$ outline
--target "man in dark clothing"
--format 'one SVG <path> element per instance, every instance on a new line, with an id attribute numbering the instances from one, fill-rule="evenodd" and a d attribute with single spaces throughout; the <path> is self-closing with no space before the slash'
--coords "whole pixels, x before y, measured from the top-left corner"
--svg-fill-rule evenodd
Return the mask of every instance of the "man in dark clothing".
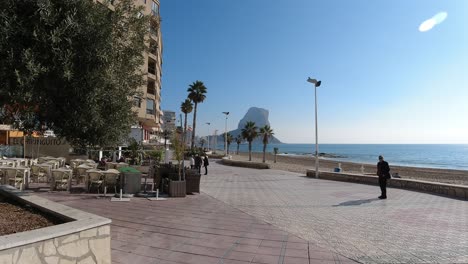
<path id="1" fill-rule="evenodd" d="M 202 161 L 201 157 L 197 154 L 196 153 L 195 160 L 195 167 L 197 170 L 199 174 L 201 170 Z"/>
<path id="2" fill-rule="evenodd" d="M 383 156 L 379 156 L 379 161 L 377 165 L 377 174 L 379 178 L 379 183 L 381 190 L 381 196 L 377 197 L 380 199 L 385 199 L 387 198 L 386 194 L 386 190 L 387 180 L 391 178 L 390 173 L 390 169 L 389 165 L 385 160 L 384 162 Z"/>
<path id="3" fill-rule="evenodd" d="M 209 162 L 207 156 L 205 156 L 203 160 L 203 164 L 205 168 L 205 175 L 207 175 L 208 171 L 207 166 L 208 168 Z"/>

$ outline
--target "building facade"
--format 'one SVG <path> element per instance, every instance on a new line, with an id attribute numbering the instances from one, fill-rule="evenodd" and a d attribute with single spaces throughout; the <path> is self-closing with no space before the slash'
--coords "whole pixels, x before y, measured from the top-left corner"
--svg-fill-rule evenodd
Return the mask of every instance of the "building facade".
<path id="1" fill-rule="evenodd" d="M 142 140 L 145 144 L 152 138 L 152 134 L 160 133 L 162 130 L 161 126 L 163 122 L 163 112 L 161 109 L 161 89 L 162 67 L 162 53 L 163 49 L 160 22 L 161 21 L 159 12 L 160 4 L 159 0 L 134 0 L 136 5 L 142 5 L 144 8 L 144 15 L 150 15 L 150 22 L 148 26 L 148 50 L 145 54 L 145 62 L 142 66 L 145 74 L 146 85 L 140 88 L 142 96 L 138 98 L 134 98 L 134 109 L 138 114 L 138 126 L 141 130 L 143 136 Z"/>
<path id="2" fill-rule="evenodd" d="M 160 0 L 134 0 L 135 5 L 144 7 L 141 15 L 150 16 L 150 21 L 148 27 L 147 43 L 148 51 L 144 53 L 144 63 L 141 70 L 145 73 L 145 85 L 139 88 L 140 96 L 133 98 L 134 102 L 133 110 L 137 113 L 137 123 L 132 127 L 130 137 L 135 138 L 138 142 L 149 143 L 150 139 L 155 137 L 156 134 L 162 132 L 163 114 L 161 107 L 161 97 L 162 59 L 162 54 L 163 50 L 161 28 L 160 29 L 161 22 L 159 10 L 160 10 Z M 112 9 L 117 0 L 97 0 L 106 5 Z"/>

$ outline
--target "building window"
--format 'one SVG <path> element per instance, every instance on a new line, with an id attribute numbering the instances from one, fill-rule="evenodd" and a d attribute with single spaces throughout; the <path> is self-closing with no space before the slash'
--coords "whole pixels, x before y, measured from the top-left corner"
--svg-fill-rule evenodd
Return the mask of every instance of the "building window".
<path id="1" fill-rule="evenodd" d="M 134 97 L 134 101 L 133 105 L 137 107 L 141 107 L 141 98 L 138 97 Z"/>
<path id="2" fill-rule="evenodd" d="M 156 75 L 156 62 L 153 60 L 148 60 L 148 73 L 155 75 Z"/>
<path id="3" fill-rule="evenodd" d="M 152 1 L 152 15 L 154 16 L 158 16 L 159 14 L 159 6 L 156 2 Z"/>
<path id="4" fill-rule="evenodd" d="M 154 55 L 157 56 L 158 54 L 158 46 L 157 42 L 153 41 L 151 41 L 149 45 L 149 52 Z"/>
<path id="5" fill-rule="evenodd" d="M 147 99 L 146 112 L 148 114 L 154 115 L 155 113 L 155 107 L 154 100 L 150 99 Z"/>
<path id="6" fill-rule="evenodd" d="M 155 83 L 154 81 L 148 81 L 147 88 L 147 93 L 150 94 L 154 95 L 156 94 Z"/>

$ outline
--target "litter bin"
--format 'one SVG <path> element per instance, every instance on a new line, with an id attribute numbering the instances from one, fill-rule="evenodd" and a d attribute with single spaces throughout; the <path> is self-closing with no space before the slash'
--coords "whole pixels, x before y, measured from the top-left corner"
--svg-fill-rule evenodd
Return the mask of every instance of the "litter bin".
<path id="1" fill-rule="evenodd" d="M 120 178 L 121 179 L 120 183 L 125 194 L 135 194 L 140 192 L 141 190 L 141 176 L 142 176 L 141 172 L 134 168 L 130 167 L 122 167 L 118 169 L 121 173 Z"/>

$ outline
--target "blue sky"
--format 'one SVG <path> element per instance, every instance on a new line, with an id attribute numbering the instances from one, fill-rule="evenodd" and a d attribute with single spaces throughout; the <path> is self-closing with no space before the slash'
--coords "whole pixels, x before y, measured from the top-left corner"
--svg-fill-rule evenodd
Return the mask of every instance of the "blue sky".
<path id="1" fill-rule="evenodd" d="M 164 50 L 162 96 L 162 109 L 180 111 L 180 103 L 186 98 L 188 85 L 197 80 L 203 81 L 208 88 L 207 99 L 198 108 L 197 134 L 205 135 L 215 129 L 224 132 L 224 111 L 229 111 L 228 130 L 237 128 L 237 124 L 250 107 L 254 106 L 268 109 L 273 130 L 279 139 L 287 143 L 315 143 L 314 116 L 314 88 L 306 80 L 308 76 L 322 80 L 322 86 L 318 89 L 319 139 L 320 143 L 468 143 L 468 1 L 462 0 L 387 1 L 349 0 L 334 1 L 330 0 L 292 0 L 288 1 L 270 0 L 229 1 L 225 0 L 161 0 L 162 29 Z M 426 32 L 418 31 L 419 24 L 442 11 L 448 12 L 447 20 Z"/>

